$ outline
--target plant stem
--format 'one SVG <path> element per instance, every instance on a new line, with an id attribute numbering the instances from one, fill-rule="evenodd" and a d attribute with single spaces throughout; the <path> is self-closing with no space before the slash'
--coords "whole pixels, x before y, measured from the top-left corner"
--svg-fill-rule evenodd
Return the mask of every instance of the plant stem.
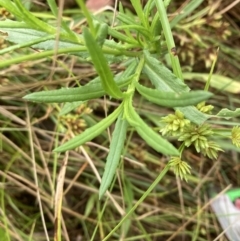
<path id="1" fill-rule="evenodd" d="M 126 220 L 136 209 L 144 200 L 151 192 L 165 175 L 168 171 L 170 167 L 168 166 L 170 165 L 166 165 L 165 167 L 158 176 L 155 180 L 150 186 L 147 190 L 142 196 L 130 210 L 123 218 L 113 229 L 102 241 L 105 241 L 109 239 L 112 235 Z"/>
<path id="2" fill-rule="evenodd" d="M 161 0 L 155 0 L 156 4 L 159 14 L 160 19 L 162 26 L 163 31 L 165 36 L 167 45 L 171 60 L 172 64 L 173 71 L 175 75 L 179 78 L 183 80 L 183 77 L 179 61 L 178 56 L 173 53 L 173 51 L 176 47 L 175 48 L 175 44 L 171 30 L 170 23 L 169 23 L 165 7 L 164 6 L 164 2 Z"/>

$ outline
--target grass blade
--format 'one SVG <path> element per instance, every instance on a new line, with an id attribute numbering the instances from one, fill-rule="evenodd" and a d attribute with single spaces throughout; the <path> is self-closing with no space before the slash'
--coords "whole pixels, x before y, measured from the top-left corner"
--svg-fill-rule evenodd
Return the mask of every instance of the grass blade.
<path id="1" fill-rule="evenodd" d="M 146 191 L 130 210 L 121 220 L 111 231 L 102 241 L 107 241 L 120 226 L 125 222 L 136 209 L 144 200 L 158 184 L 168 171 L 170 167 L 169 165 L 166 165 L 164 169 L 161 172 L 150 186 Z"/>
<path id="2" fill-rule="evenodd" d="M 158 10 L 161 23 L 166 41 L 167 43 L 168 51 L 170 54 L 171 61 L 174 74 L 180 79 L 183 80 L 182 72 L 177 54 L 176 56 L 172 54 L 171 55 L 171 50 L 176 47 L 175 44 L 172 33 L 170 25 L 168 19 L 165 6 L 164 7 L 164 2 L 161 0 L 155 0 L 156 5 Z"/>
<path id="3" fill-rule="evenodd" d="M 148 21 L 144 14 L 144 13 L 140 0 L 130 0 L 138 16 L 140 21 L 147 30 L 149 27 Z"/>
<path id="4" fill-rule="evenodd" d="M 193 0 L 183 8 L 180 14 L 177 14 L 171 22 L 170 24 L 171 28 L 175 27 L 178 23 L 188 15 L 192 13 L 203 1 L 204 0 Z"/>

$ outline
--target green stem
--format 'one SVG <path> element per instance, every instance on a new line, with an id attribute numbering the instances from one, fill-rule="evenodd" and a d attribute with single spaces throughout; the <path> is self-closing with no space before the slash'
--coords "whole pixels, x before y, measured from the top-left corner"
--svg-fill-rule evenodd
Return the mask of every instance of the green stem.
<path id="1" fill-rule="evenodd" d="M 92 17 L 85 4 L 83 0 L 76 0 L 77 3 L 80 7 L 87 20 L 90 30 L 90 31 L 95 38 L 96 33 L 95 28 L 94 26 Z"/>
<path id="2" fill-rule="evenodd" d="M 27 61 L 31 61 L 54 56 L 54 54 L 68 54 L 73 53 L 86 52 L 87 50 L 88 49 L 84 46 L 81 46 L 77 47 L 73 47 L 62 49 L 58 49 L 57 51 L 53 50 L 50 50 L 38 53 L 31 54 L 18 57 L 11 59 L 9 59 L 0 63 L 0 68 L 2 68 L 7 67 L 13 64 L 16 64 Z M 103 47 L 103 52 L 106 54 L 121 55 L 125 55 L 131 57 L 136 57 L 136 53 L 131 51 L 127 51 L 121 52 L 120 50 L 116 50 L 108 48 Z"/>
<path id="3" fill-rule="evenodd" d="M 158 176 L 155 180 L 147 190 L 142 196 L 130 210 L 123 218 L 113 229 L 102 241 L 105 241 L 109 239 L 112 235 L 130 216 L 136 209 L 144 200 L 151 192 L 165 175 L 168 171 L 170 167 L 168 166 L 170 165 L 166 165 L 165 167 Z"/>
<path id="4" fill-rule="evenodd" d="M 181 158 L 182 153 L 185 148 L 185 143 L 183 142 L 179 148 L 180 158 Z"/>
<path id="5" fill-rule="evenodd" d="M 161 23 L 165 38 L 166 38 L 166 41 L 172 64 L 173 71 L 175 75 L 179 78 L 183 80 L 183 77 L 179 61 L 178 56 L 174 54 L 173 50 L 175 49 L 175 44 L 171 30 L 171 27 L 169 22 L 163 0 L 155 0 L 156 4 L 158 10 Z"/>
<path id="6" fill-rule="evenodd" d="M 21 48 L 28 47 L 29 47 L 36 44 L 47 41 L 47 40 L 51 40 L 54 39 L 54 35 L 48 35 L 50 36 L 45 36 L 34 40 L 26 43 L 20 44 L 18 44 L 5 48 L 1 50 L 0 51 L 0 55 L 2 55 L 6 53 L 8 53 Z"/>

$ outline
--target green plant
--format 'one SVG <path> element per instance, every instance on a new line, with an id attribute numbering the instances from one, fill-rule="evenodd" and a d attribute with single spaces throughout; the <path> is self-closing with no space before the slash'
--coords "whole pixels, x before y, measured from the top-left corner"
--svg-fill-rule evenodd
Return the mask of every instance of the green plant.
<path id="1" fill-rule="evenodd" d="M 229 118 L 239 115 L 239 110 L 234 111 L 224 110 L 215 115 L 209 113 L 212 107 L 206 106 L 204 101 L 213 95 L 206 90 L 192 91 L 183 81 L 182 72 L 177 55 L 175 53 L 175 45 L 166 12 L 167 1 L 156 0 L 149 1 L 143 9 L 139 0 L 131 0 L 137 14 L 137 18 L 125 13 L 121 4 L 118 16 L 119 22 L 117 26 L 111 27 L 90 15 L 80 0 L 78 1 L 87 19 L 89 28 L 85 27 L 82 34 L 77 34 L 72 31 L 65 22 L 61 20 L 61 28 L 56 28 L 42 21 L 25 9 L 20 0 L 16 0 L 13 2 L 0 0 L 0 4 L 19 20 L 7 20 L 0 23 L 0 30 L 7 34 L 6 39 L 16 44 L 0 51 L 1 55 L 20 48 L 32 46 L 43 51 L 41 52 L 13 58 L 0 63 L 1 68 L 15 63 L 52 56 L 56 54 L 70 54 L 75 55 L 85 61 L 92 62 L 99 77 L 92 80 L 87 84 L 80 87 L 39 92 L 30 94 L 24 97 L 26 100 L 47 103 L 85 102 L 106 95 L 116 100 L 120 105 L 104 119 L 64 144 L 56 148 L 54 152 L 63 152 L 80 146 L 94 138 L 116 121 L 106 165 L 100 188 L 100 198 L 104 195 L 112 181 L 121 156 L 128 128 L 130 126 L 155 150 L 165 155 L 171 156 L 169 164 L 159 176 L 158 182 L 170 167 L 173 167 L 174 172 L 182 178 L 187 179 L 190 167 L 181 158 L 181 154 L 186 147 L 193 145 L 197 152 L 201 152 L 214 160 L 221 149 L 211 138 L 222 134 L 205 123 L 211 118 Z M 163 135 L 171 135 L 183 143 L 178 149 L 147 125 L 137 112 L 133 105 L 133 98 L 137 92 L 144 98 L 153 103 L 161 106 L 175 109 L 175 113 L 162 118 L 161 122 L 165 124 L 160 131 Z M 120 61 L 125 65 L 125 71 L 115 76 L 109 66 L 109 62 Z M 173 74 L 159 59 L 164 55 L 166 47 L 170 57 Z M 232 139 L 234 144 L 239 145 L 238 127 L 232 131 Z M 53 15 L 57 17 L 57 10 L 54 1 L 48 0 Z M 143 75 L 151 84 L 151 88 L 139 83 Z M 192 12 L 202 1 L 191 1 L 189 5 Z M 145 193 L 144 198 L 154 188 L 155 184 Z M 231 137 L 231 130 L 223 134 L 227 137 Z M 128 214 L 128 217 L 137 206 L 136 204 Z M 175 18 L 175 24 L 182 19 Z M 109 35 L 112 39 L 106 39 Z"/>

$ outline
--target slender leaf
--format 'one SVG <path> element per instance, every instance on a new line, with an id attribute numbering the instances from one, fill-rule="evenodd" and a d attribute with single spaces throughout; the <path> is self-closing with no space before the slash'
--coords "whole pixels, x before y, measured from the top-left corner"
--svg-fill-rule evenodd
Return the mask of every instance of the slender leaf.
<path id="1" fill-rule="evenodd" d="M 179 93 L 187 92 L 191 89 L 185 84 L 178 78 L 169 70 L 164 66 L 156 59 L 152 57 L 147 53 L 145 53 L 145 61 L 144 72 L 148 77 L 157 90 L 163 91 Z M 200 125 L 205 122 L 205 121 L 212 116 L 204 114 L 198 110 L 193 106 L 189 106 L 187 107 L 179 107 L 175 108 L 178 109 L 183 113 L 185 117 L 192 121 L 194 123 Z"/>
<path id="2" fill-rule="evenodd" d="M 102 46 L 104 43 L 107 37 L 108 31 L 108 25 L 105 23 L 101 23 L 97 22 L 96 25 L 96 40 L 98 45 L 102 47 Z"/>
<path id="3" fill-rule="evenodd" d="M 170 24 L 171 28 L 175 27 L 178 23 L 188 15 L 192 13 L 203 1 L 204 0 L 193 0 L 187 4 L 181 11 L 181 14 L 176 14 L 176 15 L 173 20 L 172 20 Z"/>
<path id="4" fill-rule="evenodd" d="M 109 127 L 120 114 L 122 111 L 123 107 L 122 103 L 114 112 L 104 119 L 95 125 L 85 130 L 84 132 L 77 136 L 73 138 L 64 144 L 53 150 L 56 152 L 62 152 L 73 149 L 82 145 L 87 142 L 91 140 L 102 133 L 107 127 Z"/>
<path id="5" fill-rule="evenodd" d="M 186 106 L 195 105 L 202 101 L 203 101 L 211 97 L 213 94 L 210 93 L 205 91 L 193 91 L 179 94 L 172 92 L 166 92 L 160 91 L 157 89 L 151 89 L 137 83 L 136 82 L 136 87 L 139 93 L 145 98 L 151 102 L 157 104 L 161 106 L 170 107 L 182 107 Z"/>
<path id="6" fill-rule="evenodd" d="M 123 95 L 119 88 L 114 81 L 112 72 L 111 71 L 100 47 L 96 42 L 95 40 L 86 27 L 83 32 L 83 34 L 86 46 L 87 47 L 91 57 L 92 61 L 97 72 L 100 77 L 102 84 L 103 88 L 107 94 L 118 99 L 122 98 L 124 96 Z"/>
<path id="7" fill-rule="evenodd" d="M 28 42 L 24 42 L 20 44 L 16 44 L 9 47 L 5 48 L 1 50 L 0 51 L 0 55 L 11 52 L 13 51 L 21 48 L 33 46 L 33 47 L 39 44 L 39 43 L 42 44 L 42 43 L 47 41 L 53 38 L 53 36 L 49 35 L 44 37 L 38 38 L 35 40 Z M 10 41 L 12 41 L 8 39 L 10 38 L 6 38 Z"/>
<path id="8" fill-rule="evenodd" d="M 18 44 L 24 44 L 24 46 L 31 46 L 34 48 L 42 49 L 46 50 L 55 49 L 56 45 L 57 44 L 59 49 L 75 47 L 79 47 L 79 43 L 73 43 L 69 41 L 65 40 L 64 41 L 60 39 L 56 44 L 55 35 L 50 35 L 47 33 L 43 31 L 37 30 L 31 28 L 21 27 L 15 28 L 17 27 L 12 28 L 10 24 L 14 22 L 12 21 L 3 21 L 7 23 L 4 23 L 6 24 L 0 23 L 0 31 L 7 33 L 6 40 Z M 37 41 L 43 39 L 42 41 L 40 42 L 35 43 L 32 41 Z M 42 38 L 45 37 L 46 39 L 47 35 L 49 39 L 47 40 L 46 40 Z"/>
<path id="9" fill-rule="evenodd" d="M 210 86 L 216 89 L 226 91 L 230 93 L 239 94 L 240 92 L 240 82 L 231 78 L 221 75 L 216 74 L 212 74 L 210 84 Z M 188 80 L 198 80 L 202 82 L 206 83 L 209 77 L 209 74 L 202 73 L 186 72 L 184 73 L 183 74 L 184 78 Z"/>
<path id="10" fill-rule="evenodd" d="M 126 24 L 127 25 L 132 25 L 136 24 L 135 25 L 138 24 L 140 26 L 141 26 L 139 22 L 139 24 L 137 23 L 136 23 L 136 19 L 134 15 L 134 17 L 131 15 L 126 14 L 123 12 L 119 12 L 117 16 L 117 20 L 118 18 L 121 22 Z"/>
<path id="11" fill-rule="evenodd" d="M 142 6 L 142 4 L 140 0 L 130 0 L 137 14 L 140 21 L 146 29 L 150 27 L 149 26 L 148 19 L 145 17 L 144 12 Z"/>
<path id="12" fill-rule="evenodd" d="M 179 155 L 179 153 L 177 149 L 170 143 L 166 140 L 161 137 L 160 134 L 157 133 L 144 122 L 138 114 L 137 114 L 132 105 L 128 105 L 129 107 L 128 113 L 126 117 L 130 125 L 131 125 L 136 129 L 137 133 L 141 136 L 143 140 L 145 140 L 148 145 L 158 152 L 162 153 L 165 155 Z M 137 123 L 137 125 L 134 124 Z"/>
<path id="13" fill-rule="evenodd" d="M 88 25 L 90 29 L 92 35 L 93 34 L 95 37 L 95 30 L 93 22 L 93 19 L 90 13 L 83 0 L 76 0 L 76 1 L 86 18 Z"/>
<path id="14" fill-rule="evenodd" d="M 40 29 L 32 27 L 34 26 L 29 26 L 27 23 L 9 20 L 5 20 L 5 21 L 0 22 L 0 30 L 5 32 L 9 35 L 5 38 L 12 42 L 20 44 L 25 43 L 43 36 L 47 36 L 50 34 L 44 29 Z M 59 48 L 68 47 L 76 47 L 83 43 L 83 39 L 81 36 L 74 33 L 66 33 L 65 31 L 61 31 L 60 34 L 60 38 L 56 44 L 56 42 L 55 37 L 56 39 L 56 32 L 51 33 L 52 39 L 53 40 L 49 40 L 46 44 L 39 47 L 36 44 L 35 48 L 46 49 L 54 49 L 57 43 Z"/>
<path id="15" fill-rule="evenodd" d="M 117 27 L 114 28 L 117 30 L 133 30 L 137 32 L 137 33 L 141 33 L 143 35 L 147 38 L 149 38 L 150 34 L 150 32 L 143 27 L 139 25 L 133 24 L 135 25 L 125 25 Z"/>
<path id="16" fill-rule="evenodd" d="M 190 121 L 198 125 L 200 125 L 204 123 L 205 121 L 211 117 L 213 116 L 209 115 L 208 115 L 201 112 L 195 107 L 193 106 L 189 106 L 185 107 L 178 107 L 176 108 L 184 114 L 185 118 L 189 119 Z"/>
<path id="17" fill-rule="evenodd" d="M 56 32 L 56 28 L 42 21 L 36 17 L 31 13 L 25 9 L 25 8 L 22 4 L 20 0 L 15 0 L 15 2 L 21 13 L 21 19 L 28 24 L 28 25 L 37 30 L 41 30 L 50 34 L 55 34 Z"/>
<path id="18" fill-rule="evenodd" d="M 106 94 L 107 93 L 103 90 L 100 78 L 96 78 L 84 86 L 73 88 L 65 88 L 57 90 L 45 91 L 37 92 L 29 94 L 23 97 L 25 99 L 31 101 L 49 103 L 58 103 L 67 102 L 84 101 L 94 99 L 102 96 Z M 121 88 L 131 83 L 132 78 L 131 76 L 127 78 L 127 74 L 125 74 L 123 79 L 121 76 L 116 78 L 116 84 Z M 127 72 L 130 73 L 130 71 Z"/>
<path id="19" fill-rule="evenodd" d="M 125 140 L 126 136 L 127 128 L 128 124 L 126 120 L 122 119 L 122 115 L 120 116 L 119 116 L 113 133 L 111 142 L 110 146 L 110 150 L 107 159 L 105 166 L 105 168 L 100 187 L 99 194 L 99 198 L 102 198 L 106 191 L 110 185 L 116 172 L 116 170 L 118 166 L 121 155 Z"/>
<path id="20" fill-rule="evenodd" d="M 186 92 L 190 90 L 188 86 L 180 79 L 175 76 L 172 72 L 159 61 L 157 59 L 150 56 L 149 53 L 145 52 L 145 64 L 143 70 L 143 72 L 147 75 L 154 86 L 158 89 L 162 91 L 170 91 L 178 93 Z"/>
<path id="21" fill-rule="evenodd" d="M 140 46 L 138 42 L 138 40 L 137 42 L 134 38 L 127 36 L 126 35 L 121 33 L 122 32 L 117 31 L 112 28 L 109 27 L 108 29 L 108 33 L 113 37 L 119 40 L 125 42 L 123 43 L 128 43 L 133 45 L 134 46 Z"/>
<path id="22" fill-rule="evenodd" d="M 12 14 L 20 19 L 21 19 L 22 15 L 20 10 L 19 12 L 19 10 L 16 5 L 16 4 L 11 1 L 1 0 L 0 1 L 0 6 L 4 7 L 8 12 L 12 13 Z"/>
<path id="23" fill-rule="evenodd" d="M 217 115 L 218 117 L 222 117 L 226 119 L 229 119 L 234 118 L 240 116 L 240 108 L 235 109 L 234 111 L 233 111 L 225 108 L 221 110 Z"/>
<path id="24" fill-rule="evenodd" d="M 119 227 L 123 225 L 124 222 L 129 219 L 132 214 L 137 208 L 140 204 L 142 204 L 145 198 L 149 196 L 149 195 L 156 186 L 160 184 L 159 183 L 166 174 L 171 166 L 167 165 L 165 167 L 160 173 L 154 181 L 146 191 L 134 205 L 126 214 L 121 220 L 110 232 L 107 236 L 106 235 L 102 241 L 107 241 L 116 231 Z"/>
<path id="25" fill-rule="evenodd" d="M 127 212 L 132 208 L 134 201 L 134 190 L 133 185 L 129 179 L 127 175 L 124 176 L 123 190 L 124 194 L 123 195 L 126 208 L 126 212 Z M 120 233 L 121 232 L 125 238 L 126 237 L 127 237 L 128 232 L 130 231 L 132 226 L 133 221 L 130 217 L 126 222 L 122 224 Z"/>

